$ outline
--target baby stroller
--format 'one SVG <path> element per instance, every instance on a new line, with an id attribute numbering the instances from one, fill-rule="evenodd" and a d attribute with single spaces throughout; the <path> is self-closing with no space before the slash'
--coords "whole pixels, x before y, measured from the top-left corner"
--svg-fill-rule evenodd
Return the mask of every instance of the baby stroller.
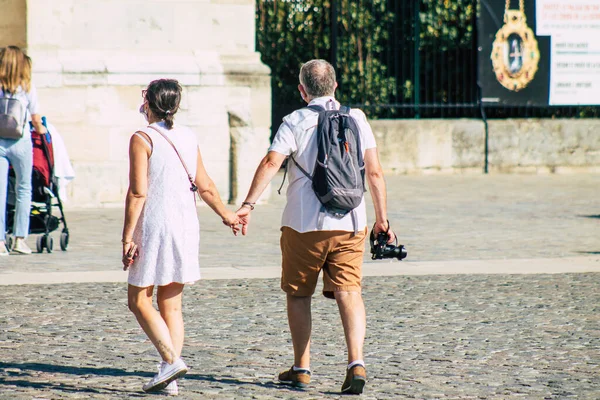
<path id="1" fill-rule="evenodd" d="M 67 250 L 69 239 L 69 233 L 58 188 L 54 174 L 54 160 L 51 133 L 40 135 L 34 131 L 32 126 L 33 158 L 32 187 L 32 203 L 30 215 L 29 234 L 41 234 L 37 237 L 36 244 L 37 253 L 41 253 L 46 249 L 48 253 L 52 253 L 54 240 L 50 233 L 58 229 L 62 222 L 63 227 L 60 237 L 60 247 L 63 252 Z M 15 178 L 14 171 L 11 167 L 9 171 L 9 177 L 7 211 L 7 233 L 12 234 L 15 212 Z M 52 214 L 53 207 L 58 207 L 60 214 L 60 218 Z M 12 247 L 12 237 L 7 235 L 9 248 Z M 46 118 L 42 117 L 43 124 L 47 129 Z"/>

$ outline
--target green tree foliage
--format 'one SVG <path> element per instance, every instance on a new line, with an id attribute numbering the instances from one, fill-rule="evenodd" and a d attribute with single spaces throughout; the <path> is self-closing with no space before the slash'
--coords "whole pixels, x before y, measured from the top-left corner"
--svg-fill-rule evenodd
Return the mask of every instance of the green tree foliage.
<path id="1" fill-rule="evenodd" d="M 473 0 L 422 0 L 419 13 L 421 26 L 420 33 L 421 45 L 423 49 L 446 51 L 453 50 L 459 48 L 472 48 L 474 37 L 474 31 L 473 18 L 476 11 L 476 8 Z"/>
<path id="2" fill-rule="evenodd" d="M 272 68 L 273 103 L 279 105 L 288 105 L 290 110 L 303 105 L 297 90 L 299 68 L 304 62 L 317 57 L 332 61 L 331 8 L 332 0 L 257 0 L 257 50 L 261 52 L 263 62 Z M 382 59 L 385 47 L 390 34 L 389 24 L 393 21 L 394 15 L 387 11 L 387 0 L 335 0 L 337 9 L 338 43 L 336 55 L 337 78 L 339 85 L 337 96 L 343 104 L 378 104 L 391 102 L 396 93 L 396 79 L 390 76 Z"/>
<path id="3" fill-rule="evenodd" d="M 257 0 L 256 37 L 257 50 L 261 52 L 263 62 L 272 68 L 274 124 L 286 113 L 303 105 L 297 90 L 298 72 L 302 63 L 313 58 L 322 58 L 332 61 L 332 5 L 336 7 L 337 44 L 335 58 L 339 85 L 337 96 L 342 103 L 366 107 L 370 117 L 397 116 L 388 105 L 392 104 L 437 103 L 467 103 L 475 101 L 473 90 L 466 90 L 465 81 L 469 80 L 468 86 L 473 88 L 475 76 L 473 54 L 475 0 Z"/>
<path id="4" fill-rule="evenodd" d="M 476 59 L 477 55 L 474 48 L 474 42 L 476 2 L 472 0 L 420 0 L 419 4 L 418 37 L 421 91 L 420 101 L 425 103 L 448 104 L 462 104 L 477 102 L 476 87 Z"/>
<path id="5" fill-rule="evenodd" d="M 341 99 L 347 103 L 366 105 L 386 104 L 393 102 L 397 93 L 396 77 L 390 76 L 384 57 L 391 33 L 391 28 L 395 15 L 387 11 L 387 0 L 371 0 L 368 7 L 362 1 L 343 0 L 338 7 L 338 22 L 340 27 L 337 56 L 337 65 L 341 90 Z"/>

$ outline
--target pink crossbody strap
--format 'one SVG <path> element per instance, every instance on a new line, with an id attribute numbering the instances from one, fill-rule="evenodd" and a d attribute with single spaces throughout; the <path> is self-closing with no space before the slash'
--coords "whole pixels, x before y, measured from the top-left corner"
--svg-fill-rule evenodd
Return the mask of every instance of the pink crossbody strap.
<path id="1" fill-rule="evenodd" d="M 176 147 L 170 139 L 162 132 L 158 129 L 152 126 L 148 126 L 148 128 L 150 128 L 154 130 L 160 134 L 172 147 L 176 153 L 182 164 L 184 168 L 191 186 L 190 185 L 190 190 L 193 192 L 197 192 L 198 188 L 195 183 L 189 171 L 185 162 L 179 153 Z"/>

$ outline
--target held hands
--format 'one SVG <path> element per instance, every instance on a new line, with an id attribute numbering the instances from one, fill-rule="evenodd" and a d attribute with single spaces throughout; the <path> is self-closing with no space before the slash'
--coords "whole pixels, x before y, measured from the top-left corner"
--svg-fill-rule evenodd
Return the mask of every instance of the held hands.
<path id="1" fill-rule="evenodd" d="M 239 214 L 239 209 L 237 213 L 231 212 L 233 211 L 228 211 L 223 218 L 223 224 L 230 227 L 232 230 L 232 232 L 236 237 L 241 230 L 242 235 L 246 235 L 247 229 L 247 225 L 249 221 L 249 215 L 245 216 Z M 243 206 L 240 210 L 245 208 Z"/>
<path id="2" fill-rule="evenodd" d="M 250 218 L 250 213 L 254 208 L 254 204 L 245 202 L 242 205 L 235 213 L 228 211 L 226 215 L 223 219 L 223 223 L 231 228 L 234 235 L 237 236 L 241 230 L 242 235 L 246 235 L 249 222 Z"/>
<path id="3" fill-rule="evenodd" d="M 239 226 L 240 222 L 238 217 L 233 211 L 227 210 L 223 216 L 222 217 L 222 221 L 224 225 L 230 227 L 232 230 L 233 234 L 237 236 L 237 235 L 240 230 Z"/>

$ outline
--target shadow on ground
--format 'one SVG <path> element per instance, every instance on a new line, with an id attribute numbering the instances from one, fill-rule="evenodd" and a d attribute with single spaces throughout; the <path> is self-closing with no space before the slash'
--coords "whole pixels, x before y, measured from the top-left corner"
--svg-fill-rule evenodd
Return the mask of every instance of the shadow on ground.
<path id="1" fill-rule="evenodd" d="M 61 391 L 67 393 L 85 393 L 101 395 L 99 394 L 111 394 L 116 395 L 121 394 L 125 394 L 129 397 L 139 397 L 145 395 L 139 392 L 121 389 L 117 389 L 108 387 L 94 387 L 75 384 L 76 385 L 71 385 L 63 383 L 45 382 L 38 382 L 27 380 L 16 380 L 0 378 L 0 386 L 4 387 L 6 391 L 9 391 L 8 387 L 12 386 L 19 388 L 28 388 L 46 391 Z"/>
<path id="2" fill-rule="evenodd" d="M 134 371 L 128 371 L 117 368 L 105 368 L 83 367 L 45 364 L 39 363 L 10 363 L 0 362 L 0 369 L 10 375 L 18 375 L 19 373 L 5 370 L 12 369 L 17 369 L 25 371 L 33 371 L 49 373 L 61 373 L 75 375 L 97 375 L 120 376 L 132 376 L 151 377 L 154 375 L 150 372 Z"/>
<path id="3" fill-rule="evenodd" d="M 92 393 L 98 394 L 105 393 L 126 393 L 130 395 L 144 395 L 136 391 L 122 390 L 106 387 L 86 387 L 82 385 L 72 385 L 61 383 L 31 381 L 31 371 L 44 373 L 67 374 L 81 376 L 105 376 L 124 377 L 133 376 L 150 378 L 154 375 L 148 372 L 136 371 L 128 371 L 117 368 L 100 368 L 57 365 L 38 363 L 12 363 L 0 362 L 0 370 L 10 378 L 0 378 L 0 386 L 10 386 L 23 387 L 44 390 L 57 390 L 65 392 Z M 231 377 L 220 377 L 211 375 L 193 374 L 186 374 L 184 380 L 193 380 L 237 386 L 256 386 L 261 388 L 282 389 L 288 390 L 291 388 L 276 382 L 262 382 L 236 379 Z M 25 379 L 18 379 L 20 377 Z"/>
<path id="4" fill-rule="evenodd" d="M 600 219 L 600 214 L 596 214 L 598 215 L 577 215 L 580 217 L 585 218 Z"/>

